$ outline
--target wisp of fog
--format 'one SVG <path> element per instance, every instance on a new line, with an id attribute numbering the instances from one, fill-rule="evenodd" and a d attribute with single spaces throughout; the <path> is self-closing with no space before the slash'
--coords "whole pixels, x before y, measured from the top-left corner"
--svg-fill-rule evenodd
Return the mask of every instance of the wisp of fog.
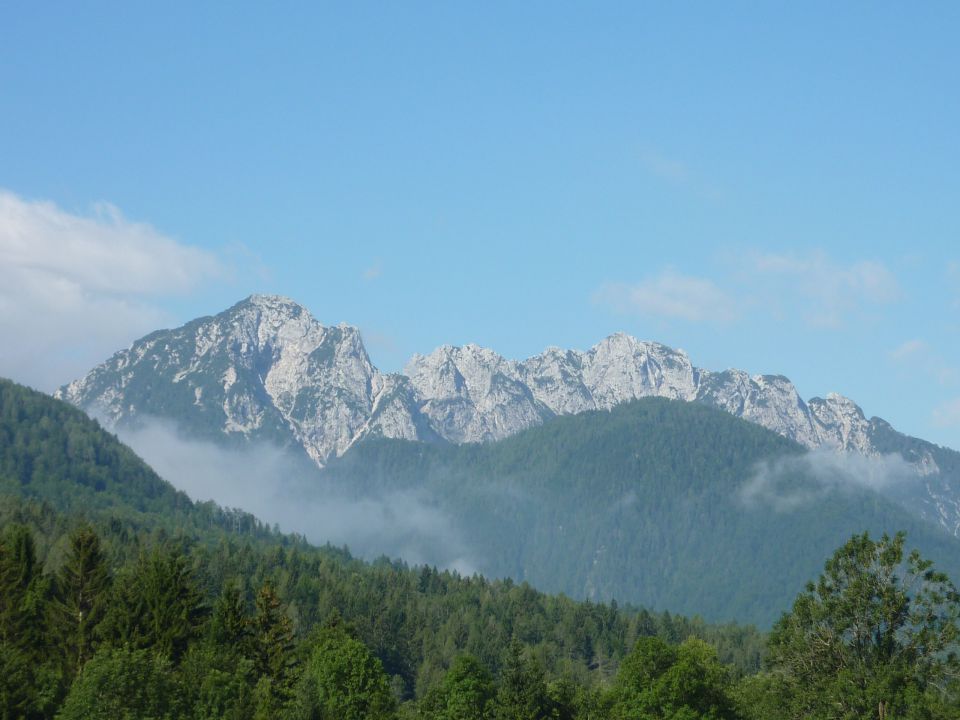
<path id="1" fill-rule="evenodd" d="M 226 448 L 211 442 L 184 438 L 170 421 L 144 417 L 135 429 L 120 430 L 117 434 L 162 477 L 195 500 L 212 500 L 223 506 L 242 509 L 288 532 L 297 532 L 316 544 L 345 545 L 355 554 L 368 559 L 384 555 L 414 564 L 428 564 L 470 575 L 479 571 L 480 566 L 447 516 L 418 492 L 410 490 L 384 493 L 377 497 L 354 497 L 325 481 L 321 473 L 305 473 L 303 464 L 287 450 L 267 443 L 255 443 L 239 448 Z"/>

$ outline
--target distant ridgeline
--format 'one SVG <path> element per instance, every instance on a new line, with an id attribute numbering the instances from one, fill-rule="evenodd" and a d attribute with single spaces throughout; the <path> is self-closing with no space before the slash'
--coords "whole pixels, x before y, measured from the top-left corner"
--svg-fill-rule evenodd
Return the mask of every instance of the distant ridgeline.
<path id="1" fill-rule="evenodd" d="M 853 533 L 908 531 L 911 541 L 955 576 L 960 576 L 960 542 L 912 515 L 890 500 L 835 469 L 813 468 L 801 446 L 775 433 L 702 404 L 647 398 L 603 410 L 559 417 L 496 442 L 456 445 L 367 438 L 327 465 L 320 478 L 301 482 L 304 501 L 322 504 L 327 497 L 381 500 L 403 492 L 444 519 L 459 539 L 458 554 L 487 577 L 509 577 L 548 592 L 563 592 L 575 598 L 627 603 L 725 622 L 732 620 L 768 627 L 788 605 L 796 589 L 819 570 L 824 557 Z M 414 526 L 410 531 L 418 560 L 444 567 L 458 559 L 447 543 Z M 142 494 L 156 502 L 167 493 L 171 512 L 184 499 L 167 486 Z M 369 545 L 359 548 L 367 557 L 398 553 L 395 544 Z M 25 486 L 23 468 L 16 474 L 21 492 L 38 494 L 42 477 Z M 205 511 L 220 519 L 190 519 L 194 525 L 231 522 L 208 504 Z M 56 411 L 74 419 L 82 416 L 57 403 Z M 55 484 L 42 495 L 52 497 L 66 491 Z M 323 538 L 323 527 L 310 529 L 312 538 Z M 84 502 L 96 503 L 98 494 L 86 494 Z M 146 501 L 137 496 L 131 507 Z"/>
<path id="2" fill-rule="evenodd" d="M 456 444 L 497 441 L 560 416 L 609 409 L 635 399 L 657 397 L 707 405 L 771 430 L 809 449 L 844 451 L 861 458 L 895 454 L 916 482 L 883 486 L 879 489 L 919 517 L 956 535 L 960 534 L 960 453 L 898 432 L 880 417 L 868 418 L 854 401 L 836 394 L 804 400 L 788 377 L 752 374 L 734 368 L 718 372 L 696 366 L 684 351 L 616 332 L 587 350 L 552 348 L 524 360 L 511 360 L 478 345 L 442 346 L 427 355 L 414 355 L 401 373 L 383 373 L 370 361 L 358 328 L 347 325 L 324 326 L 298 303 L 283 297 L 255 295 L 214 316 L 198 318 L 178 328 L 154 331 L 58 391 L 57 396 L 100 418 L 113 430 L 137 428 L 158 418 L 174 424 L 191 439 L 207 439 L 232 448 L 263 443 L 287 448 L 303 462 L 321 467 L 365 439 L 377 437 Z"/>
<path id="3" fill-rule="evenodd" d="M 907 531 L 911 541 L 953 576 L 960 576 L 960 542 L 857 481 L 855 475 L 817 455 L 768 430 L 705 405 L 649 398 L 598 411 L 557 418 L 498 442 L 452 446 L 379 439 L 366 440 L 327 466 L 325 490 L 349 491 L 360 497 L 407 489 L 433 501 L 460 530 L 476 564 L 485 574 L 525 580 L 543 590 L 608 601 L 612 599 L 719 620 L 736 620 L 768 626 L 784 611 L 800 586 L 820 570 L 824 557 L 853 534 Z"/>

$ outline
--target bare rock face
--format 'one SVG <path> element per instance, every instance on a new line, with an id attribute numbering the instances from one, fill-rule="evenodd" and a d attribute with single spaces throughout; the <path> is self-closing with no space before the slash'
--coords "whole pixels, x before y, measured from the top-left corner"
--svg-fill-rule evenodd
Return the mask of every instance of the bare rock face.
<path id="1" fill-rule="evenodd" d="M 736 369 L 714 372 L 695 367 L 685 352 L 617 332 L 586 351 L 552 348 L 520 362 L 475 345 L 443 346 L 426 355 L 414 355 L 401 374 L 382 374 L 370 361 L 358 330 L 348 325 L 323 326 L 300 305 L 283 297 L 255 295 L 213 317 L 199 318 L 179 328 L 151 333 L 58 392 L 57 396 L 89 411 L 110 427 L 135 426 L 151 417 L 172 419 L 189 435 L 233 443 L 261 440 L 300 448 L 320 466 L 367 436 L 459 443 L 497 441 L 556 416 L 611 408 L 626 401 L 651 396 L 709 404 L 789 438 L 804 446 L 873 455 L 900 453 L 915 468 L 926 487 L 921 514 L 960 535 L 960 474 L 940 472 L 944 466 L 960 469 L 960 454 L 900 434 L 879 418 L 867 419 L 855 402 L 836 394 L 804 401 L 787 377 L 749 374 Z"/>
<path id="2" fill-rule="evenodd" d="M 608 409 L 626 401 L 651 396 L 710 404 L 811 447 L 825 447 L 871 453 L 870 423 L 854 403 L 837 395 L 804 403 L 790 381 L 780 376 L 751 376 L 737 369 L 716 373 L 696 368 L 684 352 L 617 332 L 586 351 L 552 348 L 519 363 L 478 345 L 443 346 L 426 355 L 414 355 L 401 375 L 383 374 L 370 362 L 358 330 L 348 325 L 324 326 L 299 305 L 283 297 L 254 295 L 215 317 L 200 318 L 174 330 L 154 332 L 59 391 L 58 396 L 86 409 L 116 428 L 150 416 L 170 417 L 203 434 L 292 440 L 320 465 L 368 435 L 415 440 L 437 438 L 456 443 L 499 440 L 557 415 Z"/>
<path id="3" fill-rule="evenodd" d="M 520 366 L 515 361 L 509 361 L 492 351 L 475 345 L 461 347 L 443 346 L 426 356 L 415 355 L 404 369 L 417 395 L 421 410 L 440 437 L 456 443 L 498 440 L 540 423 L 553 414 L 535 398 L 523 379 Z"/>
<path id="4" fill-rule="evenodd" d="M 413 439 L 418 437 L 405 393 L 395 389 L 405 384 L 400 377 L 383 375 L 371 364 L 357 329 L 346 325 L 325 328 L 302 307 L 283 297 L 253 296 L 216 316 L 196 320 L 174 330 L 156 332 L 137 342 L 79 380 L 59 390 L 58 396 L 90 411 L 112 427 L 134 425 L 148 417 L 172 418 L 186 430 L 207 437 L 219 435 L 299 444 L 317 464 L 344 451 L 366 433 Z"/>

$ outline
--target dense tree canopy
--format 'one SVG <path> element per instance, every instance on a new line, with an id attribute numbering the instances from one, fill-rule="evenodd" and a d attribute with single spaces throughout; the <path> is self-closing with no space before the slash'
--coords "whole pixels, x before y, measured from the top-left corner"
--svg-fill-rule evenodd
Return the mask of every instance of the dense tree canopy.
<path id="1" fill-rule="evenodd" d="M 0 423 L 0 486 L 13 492 L 0 498 L 0 720 L 62 718 L 309 719 L 335 717 L 513 720 L 520 718 L 559 720 L 724 720 L 731 718 L 897 718 L 938 720 L 960 716 L 955 689 L 958 595 L 947 579 L 917 554 L 905 555 L 902 535 L 874 542 L 857 535 L 833 557 L 820 581 L 808 587 L 772 634 L 768 667 L 760 673 L 765 638 L 752 627 L 708 625 L 698 619 L 542 594 L 524 583 L 473 577 L 381 559 L 367 564 L 334 547 L 315 548 L 297 537 L 279 535 L 246 516 L 188 502 L 143 467 L 126 474 L 123 448 L 82 416 L 54 414 L 35 393 L 0 393 L 0 410 L 9 423 Z M 6 468 L 53 467 L 53 474 L 2 475 Z M 73 453 L 92 462 L 90 474 L 70 464 Z M 63 434 L 74 423 L 78 438 Z"/>
<path id="2" fill-rule="evenodd" d="M 960 661 L 957 654 L 960 637 L 960 597 L 950 580 L 914 551 L 905 557 L 903 533 L 875 541 L 866 534 L 853 537 L 826 564 L 825 571 L 816 583 L 811 582 L 771 633 L 769 659 L 786 717 L 865 718 L 933 717 L 951 685 L 960 675 Z"/>

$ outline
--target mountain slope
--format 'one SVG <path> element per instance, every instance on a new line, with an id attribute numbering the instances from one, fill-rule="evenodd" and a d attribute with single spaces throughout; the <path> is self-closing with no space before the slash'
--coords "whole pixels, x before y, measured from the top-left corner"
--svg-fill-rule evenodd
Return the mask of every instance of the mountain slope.
<path id="1" fill-rule="evenodd" d="M 211 503 L 196 503 L 159 476 L 132 451 L 79 410 L 44 394 L 0 378 L 0 496 L 11 496 L 41 501 L 59 511 L 95 516 L 105 513 L 131 521 L 134 525 L 204 534 L 229 528 L 249 536 L 274 537 L 271 532 L 250 514 L 236 510 L 224 510 Z"/>
<path id="2" fill-rule="evenodd" d="M 732 619 L 768 624 L 787 608 L 796 588 L 820 569 L 821 559 L 855 532 L 892 533 L 905 528 L 912 542 L 954 574 L 960 567 L 959 541 L 921 521 L 835 468 L 833 476 L 817 472 L 815 457 L 800 446 L 769 431 L 704 405 L 649 398 L 603 410 L 561 417 L 498 442 L 457 446 L 438 446 L 380 439 L 363 442 L 327 466 L 323 476 L 338 488 L 350 488 L 359 498 L 401 488 L 433 499 L 462 531 L 477 567 L 487 574 L 528 580 L 535 586 L 580 597 L 636 603 L 688 613 L 700 613 L 712 620 Z M 763 473 L 762 492 L 749 492 Z"/>
<path id="3" fill-rule="evenodd" d="M 328 465 L 314 484 L 314 497 L 299 498 L 306 508 L 344 494 L 359 501 L 414 495 L 457 530 L 461 546 L 455 551 L 488 576 L 507 576 L 576 597 L 617 600 L 724 620 L 735 619 L 768 625 L 787 605 L 798 587 L 819 571 L 823 558 L 855 532 L 907 530 L 913 543 L 953 576 L 960 576 L 960 542 L 918 521 L 886 499 L 844 478 L 818 477 L 804 461 L 812 455 L 785 438 L 705 405 L 649 398 L 598 411 L 558 417 L 498 442 L 459 445 L 418 443 L 371 436 Z M 45 499 L 64 509 L 110 509 L 133 518 L 162 517 L 167 527 L 222 530 L 241 524 L 253 533 L 270 534 L 251 517 L 193 503 L 158 478 L 128 450 L 81 413 L 44 395 L 3 382 L 0 386 L 0 484 L 7 492 Z M 422 561 L 446 563 L 450 550 L 425 526 Z M 745 492 L 760 472 L 770 476 L 764 494 Z M 373 554 L 397 555 L 397 547 L 367 548 Z"/>
<path id="4" fill-rule="evenodd" d="M 197 319 L 179 328 L 154 332 L 57 392 L 57 396 L 83 408 L 114 429 L 136 427 L 154 417 L 174 420 L 185 434 L 231 445 L 262 441 L 302 451 L 315 465 L 322 466 L 366 437 L 466 443 L 500 440 L 559 416 L 606 409 L 642 397 L 658 397 L 707 404 L 764 427 L 809 448 L 825 448 L 867 455 L 901 454 L 925 482 L 896 490 L 895 497 L 915 514 L 960 535 L 960 453 L 903 435 L 879 418 L 867 419 L 855 402 L 835 394 L 805 402 L 787 377 L 749 374 L 739 370 L 715 372 L 695 367 L 685 352 L 617 333 L 587 351 L 551 349 L 524 361 L 509 360 L 479 345 L 443 346 L 428 355 L 414 355 L 402 374 L 383 374 L 370 362 L 357 329 L 347 325 L 323 326 L 302 307 L 285 298 L 254 295 L 216 316 Z"/>

